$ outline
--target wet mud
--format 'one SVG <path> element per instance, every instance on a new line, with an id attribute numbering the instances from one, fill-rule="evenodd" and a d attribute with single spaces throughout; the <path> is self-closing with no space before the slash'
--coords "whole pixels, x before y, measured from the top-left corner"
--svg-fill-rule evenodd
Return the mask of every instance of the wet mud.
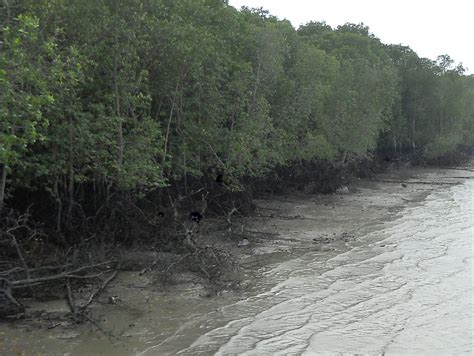
<path id="1" fill-rule="evenodd" d="M 472 301 L 472 265 L 473 211 L 474 173 L 470 167 L 465 169 L 407 169 L 388 172 L 371 181 L 361 180 L 336 194 L 328 195 L 305 194 L 298 192 L 266 197 L 257 201 L 257 210 L 254 216 L 234 221 L 232 239 L 204 230 L 199 238 L 230 250 L 237 260 L 236 276 L 229 276 L 229 286 L 214 290 L 190 273 L 176 273 L 172 284 L 159 283 L 157 273 L 122 272 L 92 307 L 91 314 L 98 325 L 78 325 L 68 320 L 41 318 L 41 311 L 67 313 L 66 301 L 24 302 L 39 315 L 36 322 L 23 321 L 0 325 L 0 354 L 143 355 L 254 354 L 317 354 L 326 352 L 403 353 L 445 352 L 448 347 L 460 354 L 472 352 Z M 451 342 L 440 342 L 440 334 Z M 442 329 L 447 324 L 453 332 Z"/>

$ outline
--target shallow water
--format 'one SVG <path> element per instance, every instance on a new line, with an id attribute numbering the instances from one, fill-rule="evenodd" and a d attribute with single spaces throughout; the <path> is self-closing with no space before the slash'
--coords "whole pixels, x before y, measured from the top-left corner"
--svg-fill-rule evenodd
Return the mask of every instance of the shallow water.
<path id="1" fill-rule="evenodd" d="M 405 210 L 399 218 L 366 235 L 361 245 L 328 260 L 321 259 L 312 252 L 280 265 L 265 274 L 265 279 L 278 282 L 273 288 L 258 295 L 221 308 L 220 312 L 228 322 L 199 336 L 191 345 L 178 351 L 182 355 L 213 354 L 227 355 L 231 354 L 262 355 L 358 353 L 367 354 L 473 354 L 473 298 L 474 180 L 468 180 L 462 185 L 437 189 L 422 203 Z M 150 347 L 148 353 L 160 353 L 160 347 Z"/>
<path id="2" fill-rule="evenodd" d="M 386 185 L 337 200 L 340 204 L 334 210 L 306 199 L 298 202 L 294 209 L 310 219 L 299 221 L 283 221 L 276 229 L 289 228 L 283 233 L 296 240 L 298 249 L 306 248 L 305 253 L 298 252 L 293 258 L 283 257 L 262 268 L 256 286 L 243 293 L 227 293 L 220 297 L 208 299 L 199 297 L 199 292 L 186 285 L 181 291 L 169 294 L 150 289 L 151 282 L 132 274 L 121 276 L 124 280 L 109 290 L 127 299 L 122 306 L 97 304 L 93 312 L 105 330 L 111 330 L 118 338 L 108 338 L 93 328 L 36 330 L 27 327 L 12 329 L 0 325 L 0 354 L 97 355 L 212 355 L 267 355 L 384 354 L 471 355 L 474 351 L 474 273 L 473 269 L 474 213 L 474 179 L 465 179 L 462 184 L 428 187 L 414 184 L 406 189 Z M 324 227 L 339 231 L 351 226 L 356 228 L 359 239 L 335 246 L 334 251 L 321 251 L 312 244 L 312 238 Z M 375 214 L 382 200 L 406 196 L 407 189 L 412 189 L 411 196 L 417 199 L 402 200 L 403 207 L 392 202 L 388 213 Z M 429 179 L 438 179 L 440 175 L 436 174 Z M 66 307 L 58 302 L 58 309 Z"/>

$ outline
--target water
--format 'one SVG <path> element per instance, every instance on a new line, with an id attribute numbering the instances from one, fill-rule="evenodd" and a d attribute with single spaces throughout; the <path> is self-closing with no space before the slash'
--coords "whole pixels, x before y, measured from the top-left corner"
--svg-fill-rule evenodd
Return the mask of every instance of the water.
<path id="1" fill-rule="evenodd" d="M 171 293 L 160 293 L 146 276 L 138 277 L 136 273 L 121 274 L 123 281 L 110 287 L 107 292 L 119 296 L 125 301 L 118 306 L 96 302 L 92 311 L 105 330 L 109 330 L 118 338 L 110 338 L 87 325 L 69 328 L 35 329 L 28 326 L 12 328 L 0 324 L 0 354 L 99 355 L 301 355 L 365 354 L 372 355 L 472 355 L 474 351 L 474 286 L 473 260 L 474 220 L 474 179 L 464 179 L 460 185 L 417 185 L 415 178 L 405 189 L 398 184 L 370 184 L 370 188 L 345 197 L 319 197 L 316 204 L 310 196 L 288 204 L 290 216 L 299 215 L 307 219 L 270 221 L 276 231 L 295 241 L 299 251 L 292 259 L 287 255 L 272 265 L 262 268 L 255 287 L 241 293 L 229 293 L 217 298 L 201 298 L 187 285 Z M 360 239 L 337 245 L 336 251 L 320 251 L 312 243 L 312 237 L 323 232 L 337 234 L 343 231 L 353 231 Z M 460 171 L 422 172 L 421 180 L 451 182 Z"/>
<path id="2" fill-rule="evenodd" d="M 473 298 L 474 180 L 467 180 L 465 184 L 437 189 L 423 203 L 407 208 L 401 217 L 366 235 L 363 242 L 347 252 L 326 260 L 309 253 L 297 259 L 284 263 L 266 274 L 265 279 L 279 281 L 273 288 L 258 295 L 222 308 L 220 312 L 229 322 L 200 336 L 188 347 L 179 351 L 180 355 L 216 354 L 223 355 L 300 355 L 347 353 L 370 354 L 433 354 L 473 354 Z M 149 353 L 159 352 L 159 348 L 151 347 Z"/>

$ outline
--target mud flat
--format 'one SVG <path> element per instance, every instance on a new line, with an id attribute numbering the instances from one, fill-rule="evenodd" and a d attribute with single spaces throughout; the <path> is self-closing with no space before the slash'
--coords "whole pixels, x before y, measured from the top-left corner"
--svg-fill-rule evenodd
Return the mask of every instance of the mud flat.
<path id="1" fill-rule="evenodd" d="M 264 198 L 257 201 L 257 211 L 253 217 L 233 221 L 232 231 L 220 232 L 207 225 L 198 237 L 203 243 L 221 247 L 231 252 L 237 260 L 236 276 L 229 276 L 229 288 L 211 289 L 193 274 L 185 273 L 177 274 L 171 284 L 158 283 L 159 275 L 152 270 L 147 273 L 136 271 L 122 272 L 91 308 L 95 324 L 79 325 L 67 320 L 57 320 L 50 318 L 51 313 L 67 313 L 67 304 L 61 300 L 42 303 L 25 302 L 32 310 L 36 310 L 37 321 L 26 320 L 0 325 L 0 354 L 59 354 L 86 355 L 175 354 L 183 350 L 183 355 L 200 353 L 195 340 L 205 342 L 207 332 L 221 328 L 233 328 L 232 320 L 238 319 L 240 306 L 259 308 L 259 303 L 265 304 L 266 293 L 290 275 L 292 262 L 305 255 L 322 263 L 367 243 L 366 236 L 376 233 L 381 227 L 403 215 L 405 210 L 422 204 L 433 192 L 463 183 L 474 178 L 473 166 L 453 169 L 407 169 L 390 171 L 371 181 L 361 180 L 333 195 L 317 195 L 298 192 Z M 219 349 L 219 344 L 229 340 L 215 336 L 209 343 L 215 343 L 215 348 L 202 350 L 203 354 Z M 193 352 L 185 350 L 195 344 Z M 248 299 L 254 302 L 245 304 Z"/>

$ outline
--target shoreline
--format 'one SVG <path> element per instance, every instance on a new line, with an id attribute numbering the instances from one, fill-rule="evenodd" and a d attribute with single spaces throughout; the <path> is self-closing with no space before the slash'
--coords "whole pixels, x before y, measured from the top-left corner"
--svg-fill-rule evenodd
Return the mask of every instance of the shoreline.
<path id="1" fill-rule="evenodd" d="M 122 340 L 129 352 L 140 347 L 140 339 L 153 339 L 153 343 L 160 344 L 145 319 L 150 315 L 157 325 L 167 324 L 160 334 L 163 342 L 174 337 L 183 325 L 192 329 L 192 320 L 186 320 L 192 311 L 207 315 L 216 309 L 261 292 L 272 286 L 263 283 L 265 272 L 284 262 L 308 253 L 318 254 L 323 259 L 328 259 L 364 243 L 364 236 L 396 218 L 410 205 L 422 203 L 431 192 L 445 185 L 462 183 L 465 179 L 474 179 L 474 174 L 471 170 L 459 175 L 459 169 L 429 169 L 410 168 L 378 174 L 375 180 L 359 180 L 348 193 L 328 195 L 308 194 L 294 192 L 257 200 L 257 209 L 254 216 L 234 221 L 234 229 L 239 232 L 231 239 L 220 241 L 219 248 L 227 248 L 241 267 L 237 272 L 238 286 L 230 286 L 221 290 L 212 290 L 190 273 L 177 274 L 176 285 L 169 285 L 164 289 L 156 280 L 156 275 L 152 270 L 139 276 L 139 272 L 121 272 L 117 278 L 101 296 L 91 309 L 92 316 L 99 317 L 101 328 Z M 73 354 L 92 352 L 91 347 L 95 349 L 110 347 L 109 337 L 99 330 L 91 332 L 90 327 L 65 321 L 57 321 L 58 326 L 46 320 L 37 324 L 24 320 L 9 324 L 0 324 L 0 334 L 5 340 L 0 351 L 11 352 L 16 346 L 23 347 L 15 340 L 14 335 L 29 330 L 21 343 L 26 352 L 40 352 L 39 345 L 43 339 L 42 352 L 51 348 L 52 352 L 68 349 L 67 343 L 74 343 Z M 54 313 L 67 312 L 67 305 L 63 300 L 43 303 L 29 303 L 38 311 L 46 309 Z M 202 242 L 206 244 L 218 241 L 221 237 L 216 234 L 206 235 L 201 233 Z M 245 236 L 249 244 L 239 248 L 238 243 Z M 111 297 L 117 297 L 117 303 L 109 303 Z"/>

